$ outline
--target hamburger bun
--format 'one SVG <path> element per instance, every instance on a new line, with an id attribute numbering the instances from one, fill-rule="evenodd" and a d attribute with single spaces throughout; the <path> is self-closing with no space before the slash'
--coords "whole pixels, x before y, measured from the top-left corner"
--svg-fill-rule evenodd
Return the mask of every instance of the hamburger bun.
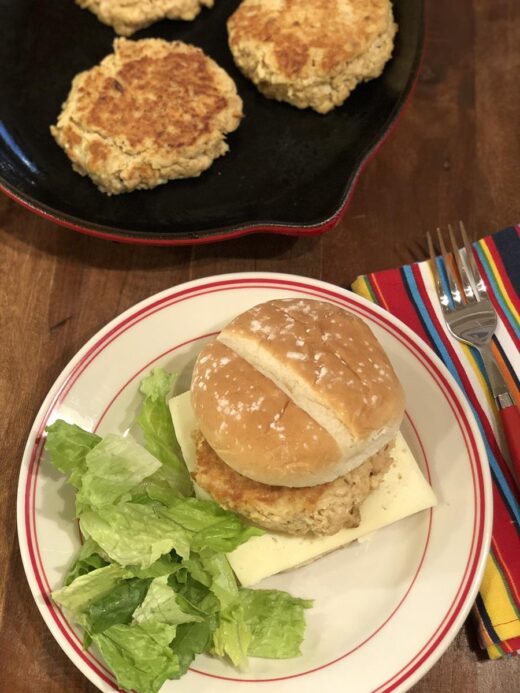
<path id="1" fill-rule="evenodd" d="M 305 299 L 284 299 L 263 303 L 238 316 L 223 329 L 216 341 L 205 346 L 196 361 L 192 381 L 192 404 L 202 435 L 221 459 L 239 474 L 258 482 L 274 486 L 307 487 L 327 483 L 345 475 L 376 454 L 395 438 L 404 412 L 404 396 L 401 386 L 383 349 L 366 324 L 355 316 L 332 304 Z"/>

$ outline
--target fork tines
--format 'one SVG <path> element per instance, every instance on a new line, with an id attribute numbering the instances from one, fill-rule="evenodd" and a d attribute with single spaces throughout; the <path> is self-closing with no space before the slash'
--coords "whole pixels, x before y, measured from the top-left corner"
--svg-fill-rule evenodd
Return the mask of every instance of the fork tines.
<path id="1" fill-rule="evenodd" d="M 475 303 L 487 297 L 487 289 L 479 271 L 471 249 L 471 245 L 463 222 L 459 221 L 460 230 L 463 244 L 463 248 L 459 249 L 455 234 L 450 224 L 448 226 L 451 248 L 451 254 L 447 249 L 440 228 L 437 228 L 437 234 L 440 251 L 443 259 L 445 274 L 451 297 L 446 293 L 445 287 L 437 265 L 436 254 L 431 234 L 427 232 L 427 242 L 437 290 L 442 307 L 445 311 L 456 308 L 466 303 Z"/>

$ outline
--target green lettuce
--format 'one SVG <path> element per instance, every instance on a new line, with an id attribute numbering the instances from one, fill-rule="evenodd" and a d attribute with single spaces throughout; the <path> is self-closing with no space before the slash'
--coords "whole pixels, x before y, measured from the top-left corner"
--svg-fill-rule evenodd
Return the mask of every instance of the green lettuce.
<path id="1" fill-rule="evenodd" d="M 179 676 L 184 675 L 197 654 L 200 654 L 211 651 L 213 639 L 213 634 L 217 627 L 217 618 L 214 616 L 207 616 L 203 621 L 182 624 L 177 627 L 176 635 L 171 647 L 173 651 L 178 657 L 180 671 Z"/>
<path id="2" fill-rule="evenodd" d="M 160 511 L 175 522 L 193 533 L 191 541 L 192 551 L 201 552 L 208 550 L 215 552 L 230 552 L 253 536 L 263 535 L 263 530 L 246 524 L 235 514 L 225 510 L 217 504 L 211 501 L 203 501 L 193 498 L 174 498 L 168 506 Z"/>
<path id="3" fill-rule="evenodd" d="M 239 589 L 238 600 L 221 612 L 219 625 L 213 636 L 213 649 L 215 654 L 222 657 L 228 657 L 235 666 L 244 667 L 248 656 L 278 659 L 300 656 L 300 647 L 303 640 L 305 628 L 304 610 L 312 606 L 312 601 L 295 598 L 285 592 L 274 590 L 261 590 Z"/>
<path id="4" fill-rule="evenodd" d="M 117 624 L 130 624 L 134 613 L 142 603 L 149 590 L 151 580 L 132 578 L 123 581 L 118 584 L 107 594 L 90 603 L 84 614 L 85 627 L 91 636 L 96 633 L 100 633 Z"/>
<path id="5" fill-rule="evenodd" d="M 116 564 L 111 564 L 106 566 L 92 571 L 78 577 L 69 585 L 52 592 L 52 597 L 54 601 L 62 606 L 74 615 L 82 613 L 86 610 L 91 603 L 110 593 L 119 582 L 121 580 L 131 576 L 130 572 L 124 568 Z"/>
<path id="6" fill-rule="evenodd" d="M 86 463 L 86 455 L 102 440 L 98 435 L 85 431 L 75 424 L 71 424 L 59 419 L 46 428 L 46 440 L 45 449 L 53 466 L 67 476 L 70 484 L 77 489 L 81 487 L 81 480 L 87 468 Z"/>
<path id="7" fill-rule="evenodd" d="M 78 577 L 99 568 L 106 566 L 108 563 L 103 555 L 102 549 L 89 537 L 83 544 L 75 558 L 73 563 L 69 569 L 64 580 L 64 585 L 66 586 L 72 583 Z"/>
<path id="8" fill-rule="evenodd" d="M 128 566 L 128 568 L 135 577 L 144 578 L 155 578 L 164 576 L 168 576 L 181 569 L 180 558 L 170 553 L 162 556 L 149 566 L 145 568 L 141 568 L 136 566 Z"/>
<path id="9" fill-rule="evenodd" d="M 83 512 L 80 517 L 81 530 L 96 541 L 111 559 L 123 566 L 132 565 L 147 569 L 159 558 L 173 549 L 181 557 L 188 558 L 190 551 L 190 539 L 188 533 L 154 506 L 127 502 Z"/>
<path id="10" fill-rule="evenodd" d="M 171 468 L 162 465 L 159 469 L 150 476 L 145 479 L 137 486 L 132 491 L 131 495 L 134 502 L 147 503 L 156 501 L 166 506 L 174 503 L 181 496 L 178 490 L 177 475 Z"/>
<path id="11" fill-rule="evenodd" d="M 243 609 L 241 604 L 236 604 L 220 614 L 220 623 L 213 636 L 213 650 L 216 655 L 222 657 L 228 657 L 234 665 L 240 668 L 246 668 L 248 651 L 251 643 L 252 635 L 250 627 L 246 622 L 243 615 Z"/>
<path id="12" fill-rule="evenodd" d="M 176 626 L 152 622 L 143 624 L 114 625 L 100 634 L 94 634 L 92 638 L 108 665 L 114 672 L 120 687 L 145 693 L 156 693 L 167 679 L 178 678 L 180 672 L 179 659 L 170 646 L 175 636 Z"/>
<path id="13" fill-rule="evenodd" d="M 251 640 L 248 646 L 248 654 L 255 657 L 272 658 L 278 659 L 295 657 L 300 655 L 300 646 L 303 640 L 305 628 L 305 621 L 304 610 L 312 607 L 312 600 L 307 600 L 296 598 L 285 592 L 274 590 L 263 590 L 241 589 L 239 593 L 243 619 L 251 633 Z"/>
<path id="14" fill-rule="evenodd" d="M 239 592 L 236 579 L 228 560 L 224 554 L 220 553 L 207 556 L 202 558 L 202 565 L 211 576 L 211 581 L 210 588 L 219 600 L 222 608 L 224 610 L 238 599 Z"/>
<path id="15" fill-rule="evenodd" d="M 110 558 L 125 566 L 133 565 L 142 568 L 147 568 L 162 555 L 174 550 L 181 557 L 188 558 L 191 549 L 196 552 L 211 550 L 220 552 L 232 550 L 253 536 L 263 534 L 262 530 L 248 526 L 234 514 L 220 509 L 216 512 L 212 502 L 205 511 L 205 502 L 189 498 L 176 498 L 174 505 L 169 508 L 157 503 L 120 502 L 116 505 L 104 506 L 82 512 L 79 519 L 82 532 L 93 538 Z M 198 532 L 189 531 L 193 527 L 203 527 Z"/>
<path id="16" fill-rule="evenodd" d="M 183 561 L 181 569 L 169 577 L 168 582 L 174 589 L 177 595 L 177 602 L 181 607 L 183 611 L 198 617 L 199 621 L 179 625 L 172 647 L 173 651 L 177 654 L 182 676 L 197 654 L 212 651 L 213 635 L 218 626 L 220 606 L 219 600 L 209 588 L 212 581 L 211 575 L 204 570 L 201 562 L 197 557 L 191 556 L 189 560 Z"/>
<path id="17" fill-rule="evenodd" d="M 210 589 L 211 577 L 205 573 L 205 582 L 201 582 L 194 576 L 189 568 L 183 564 L 181 569 L 169 576 L 168 583 L 174 590 L 177 595 L 177 602 L 186 613 L 207 617 L 216 614 L 220 611 L 220 602 L 214 593 Z M 198 568 L 196 573 L 198 576 Z"/>
<path id="18" fill-rule="evenodd" d="M 167 401 L 176 376 L 168 373 L 163 368 L 155 368 L 151 374 L 141 382 L 140 391 L 146 397 L 137 418 L 138 423 L 142 431 L 147 449 L 164 465 L 174 474 L 174 484 L 177 491 L 186 496 L 193 495 L 193 485 L 188 471 L 182 457 L 175 433 Z"/>
<path id="19" fill-rule="evenodd" d="M 192 554 L 189 559 L 182 561 L 182 567 L 185 572 L 184 582 L 187 582 L 187 577 L 188 575 L 196 581 L 204 586 L 209 588 L 212 582 L 211 574 L 205 570 L 203 562 L 199 556 Z"/>
<path id="20" fill-rule="evenodd" d="M 224 519 L 198 532 L 193 536 L 192 543 L 192 550 L 198 552 L 203 552 L 208 549 L 217 552 L 229 553 L 253 537 L 263 535 L 264 531 L 258 528 L 244 524 L 240 518 L 236 516 Z"/>
<path id="21" fill-rule="evenodd" d="M 196 621 L 202 621 L 203 617 L 184 612 L 178 604 L 176 593 L 168 583 L 168 577 L 165 576 L 154 579 L 149 588 L 145 598 L 133 615 L 134 622 L 140 624 L 152 621 L 174 625 Z"/>
<path id="22" fill-rule="evenodd" d="M 140 384 L 145 399 L 138 418 L 146 448 L 131 438 L 112 435 L 102 438 L 59 420 L 47 430 L 47 448 L 52 463 L 66 475 L 77 491 L 76 506 L 84 542 L 66 576 L 64 586 L 52 593 L 54 601 L 64 607 L 84 630 L 84 647 L 95 644 L 117 677 L 119 685 L 143 693 L 156 693 L 167 678 L 176 679 L 184 674 L 197 654 L 208 653 L 225 658 L 238 667 L 245 667 L 248 656 L 281 658 L 298 656 L 305 628 L 304 610 L 312 603 L 274 590 L 240 589 L 225 554 L 263 531 L 245 524 L 240 517 L 216 504 L 191 497 L 192 486 L 176 440 L 166 401 L 174 378 L 158 368 Z"/>
<path id="23" fill-rule="evenodd" d="M 169 516 L 179 524 L 193 532 L 198 532 L 216 524 L 221 521 L 229 518 L 238 517 L 212 501 L 202 501 L 196 498 L 186 498 L 177 496 L 171 498 L 169 503 L 167 503 Z"/>
<path id="24" fill-rule="evenodd" d="M 131 438 L 117 435 L 109 434 L 86 454 L 86 470 L 82 478 L 82 484 L 77 496 L 77 503 L 79 507 L 91 506 L 95 508 L 115 503 L 145 479 L 161 468 L 161 463 L 144 448 Z"/>

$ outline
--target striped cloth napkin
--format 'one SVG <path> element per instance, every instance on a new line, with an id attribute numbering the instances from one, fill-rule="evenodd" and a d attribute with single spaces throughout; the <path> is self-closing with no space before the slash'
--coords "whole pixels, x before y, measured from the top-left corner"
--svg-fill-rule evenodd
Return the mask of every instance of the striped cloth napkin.
<path id="1" fill-rule="evenodd" d="M 480 356 L 476 350 L 460 343 L 449 335 L 443 319 L 429 262 L 421 262 L 395 269 L 358 277 L 352 286 L 355 292 L 387 309 L 422 337 L 443 361 L 462 388 L 472 406 L 485 441 L 492 474 L 494 511 L 492 542 L 482 584 L 474 608 L 480 642 L 492 659 L 520 652 L 520 544 L 519 537 L 520 513 L 518 489 L 500 449 L 498 439 L 499 423 L 494 401 L 486 381 Z M 479 269 L 486 282 L 490 297 L 499 315 L 499 325 L 494 339 L 493 350 L 516 404 L 520 405 L 519 385 L 520 367 L 520 226 L 505 229 L 474 244 Z"/>

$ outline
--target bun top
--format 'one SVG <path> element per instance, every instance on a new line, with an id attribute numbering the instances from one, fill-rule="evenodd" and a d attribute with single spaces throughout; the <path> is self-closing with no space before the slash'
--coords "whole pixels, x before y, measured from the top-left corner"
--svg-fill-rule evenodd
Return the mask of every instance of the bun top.
<path id="1" fill-rule="evenodd" d="M 192 389 L 193 406 L 203 435 L 224 462 L 243 475 L 269 485 L 310 486 L 325 483 L 346 474 L 378 451 L 396 435 L 404 412 L 404 396 L 401 386 L 383 349 L 368 327 L 361 319 L 332 304 L 306 299 L 282 299 L 261 304 L 236 317 L 219 333 L 218 342 L 206 346 L 198 357 L 193 374 Z"/>
<path id="2" fill-rule="evenodd" d="M 307 486 L 319 483 L 321 469 L 334 467 L 340 456 L 339 447 L 331 436 L 305 412 L 296 405 L 270 380 L 223 344 L 213 340 L 202 350 L 196 363 L 192 381 L 192 404 L 202 434 L 221 459 L 240 474 L 256 481 L 272 485 L 293 486 Z"/>

